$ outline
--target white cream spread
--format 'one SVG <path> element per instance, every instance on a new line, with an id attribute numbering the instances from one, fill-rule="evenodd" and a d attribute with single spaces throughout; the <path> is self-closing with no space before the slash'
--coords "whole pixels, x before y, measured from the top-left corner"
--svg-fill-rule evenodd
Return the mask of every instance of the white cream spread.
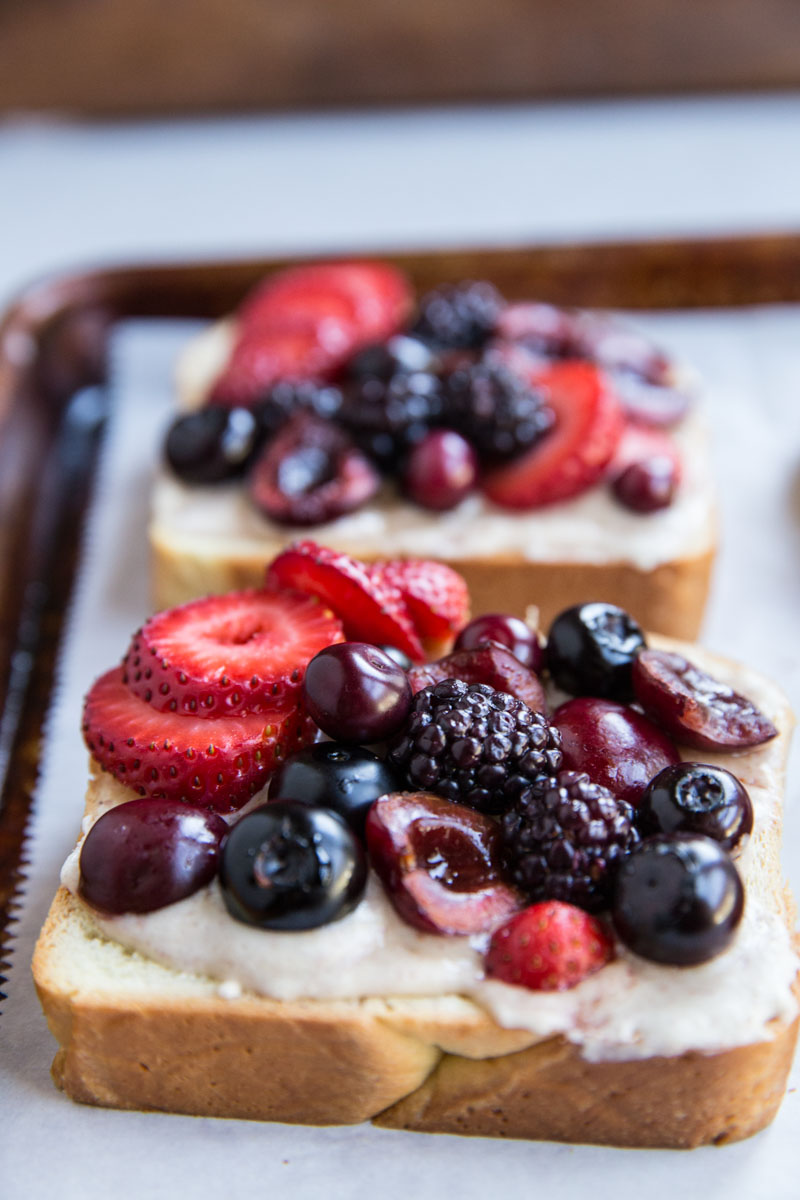
<path id="1" fill-rule="evenodd" d="M 92 920 L 101 934 L 161 964 L 218 980 L 220 997 L 234 999 L 244 990 L 277 999 L 465 995 L 487 1010 L 501 1027 L 527 1030 L 539 1038 L 563 1033 L 589 1060 L 600 1061 L 680 1054 L 691 1049 L 711 1053 L 770 1037 L 770 1021 L 789 1021 L 797 1011 L 792 987 L 799 965 L 783 915 L 764 877 L 770 874 L 762 844 L 778 842 L 774 829 L 781 821 L 782 749 L 773 742 L 748 754 L 702 756 L 732 769 L 747 785 L 755 809 L 755 830 L 738 863 L 747 891 L 745 914 L 730 948 L 712 961 L 690 969 L 655 965 L 621 950 L 617 959 L 567 993 L 536 992 L 483 979 L 482 958 L 488 935 L 469 938 L 441 937 L 419 933 L 398 918 L 376 878 L 371 875 L 364 899 L 348 917 L 315 930 L 290 934 L 265 931 L 237 922 L 227 914 L 217 882 L 185 900 L 146 916 L 104 917 L 92 911 Z M 742 670 L 727 680 L 775 718 L 783 709 L 778 690 L 755 673 Z M 77 895 L 79 846 L 63 866 L 62 882 Z M 692 658 L 725 679 L 715 660 L 698 652 Z M 98 806 L 95 816 L 120 798 L 118 785 L 109 783 L 110 798 Z M 93 821 L 85 819 L 84 834 Z"/>
<path id="2" fill-rule="evenodd" d="M 387 485 L 377 500 L 350 515 L 303 532 L 315 540 L 362 557 L 391 556 L 434 557 L 450 561 L 505 554 L 535 562 L 629 563 L 648 571 L 663 563 L 708 552 L 714 541 L 713 492 L 703 420 L 693 412 L 672 433 L 683 463 L 683 478 L 674 502 L 667 508 L 644 517 L 626 509 L 614 499 L 606 485 L 597 486 L 570 500 L 518 514 L 503 510 L 478 493 L 471 494 L 454 511 L 434 514 L 402 499 Z M 223 542 L 229 555 L 270 557 L 297 536 L 297 530 L 277 525 L 256 511 L 241 484 L 189 488 L 163 469 L 156 480 L 152 508 L 151 537 L 181 552 L 202 558 L 209 552 L 209 540 Z M 177 377 L 181 407 L 190 408 L 201 402 L 229 352 L 234 327 L 230 322 L 218 324 L 194 339 L 178 364 Z"/>

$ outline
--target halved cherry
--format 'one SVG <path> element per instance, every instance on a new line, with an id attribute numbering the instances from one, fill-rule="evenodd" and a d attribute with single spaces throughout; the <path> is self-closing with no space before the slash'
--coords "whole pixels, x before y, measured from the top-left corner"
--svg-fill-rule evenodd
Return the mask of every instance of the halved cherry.
<path id="1" fill-rule="evenodd" d="M 415 694 L 431 684 L 447 678 L 460 679 L 467 683 L 481 683 L 516 697 L 534 711 L 547 712 L 544 689 L 535 673 L 523 665 L 510 650 L 495 641 L 488 640 L 474 648 L 461 650 L 433 662 L 413 668 L 409 673 L 409 681 Z"/>

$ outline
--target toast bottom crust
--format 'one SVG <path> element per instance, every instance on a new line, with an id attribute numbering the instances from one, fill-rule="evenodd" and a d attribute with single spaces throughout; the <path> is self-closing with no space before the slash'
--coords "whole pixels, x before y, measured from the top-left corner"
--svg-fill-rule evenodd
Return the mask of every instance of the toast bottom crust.
<path id="1" fill-rule="evenodd" d="M 539 606 L 541 623 L 546 627 L 562 609 L 589 600 L 606 601 L 627 609 L 648 630 L 687 640 L 694 640 L 699 632 L 708 595 L 714 550 L 666 563 L 647 571 L 628 563 L 532 562 L 518 557 L 464 558 L 447 562 L 466 579 L 473 613 L 504 611 L 523 617 L 529 605 Z M 261 585 L 268 554 L 217 557 L 177 548 L 151 531 L 153 598 L 155 609 L 170 608 L 202 595 Z"/>
<path id="2" fill-rule="evenodd" d="M 48 1023 L 61 1046 L 52 1068 L 56 1083 L 75 1101 L 112 1107 L 319 1125 L 357 1123 L 371 1118 L 379 1126 L 406 1130 L 641 1147 L 683 1148 L 738 1140 L 759 1131 L 773 1118 L 783 1096 L 799 1023 L 778 1025 L 769 1040 L 710 1055 L 696 1053 L 621 1062 L 588 1062 L 561 1036 L 519 1049 L 521 1032 L 499 1029 L 481 1009 L 465 1000 L 384 1000 L 282 1003 L 252 996 L 223 1001 L 214 988 L 148 963 L 146 979 L 121 948 L 90 935 L 78 903 L 62 888 L 56 897 L 34 957 L 34 976 Z M 130 983 L 119 980 L 127 960 Z"/>

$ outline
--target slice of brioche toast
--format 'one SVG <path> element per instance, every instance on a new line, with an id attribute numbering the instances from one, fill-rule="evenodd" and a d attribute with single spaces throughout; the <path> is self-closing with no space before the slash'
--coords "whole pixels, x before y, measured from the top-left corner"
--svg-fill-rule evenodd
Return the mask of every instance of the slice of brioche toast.
<path id="1" fill-rule="evenodd" d="M 63 887 L 58 892 L 36 949 L 33 970 L 43 1009 L 60 1047 L 52 1069 L 57 1084 L 75 1101 L 117 1107 L 314 1124 L 350 1123 L 371 1119 L 381 1125 L 403 1129 L 648 1147 L 685 1147 L 736 1140 L 758 1131 L 772 1119 L 782 1098 L 797 1036 L 797 1020 L 790 976 L 773 1018 L 749 1042 L 711 1051 L 690 1043 L 679 1053 L 648 1055 L 621 1040 L 606 1057 L 585 1054 L 574 1034 L 542 1037 L 527 1029 L 502 1027 L 477 1000 L 458 995 L 279 1000 L 229 987 L 217 979 L 162 965 L 112 940 L 91 909 Z M 782 930 L 794 929 L 794 907 L 782 884 L 779 857 L 783 779 L 793 716 L 780 692 L 762 677 L 691 647 L 673 646 L 755 699 L 780 730 L 779 736 L 761 747 L 734 755 L 704 754 L 704 760 L 727 766 L 743 780 L 754 801 L 756 825 L 740 864 L 748 896 L 771 913 Z M 90 784 L 84 830 L 100 812 L 131 797 L 130 791 L 106 775 L 97 775 Z M 751 964 L 754 977 L 775 950 L 765 943 Z M 666 977 L 689 979 L 694 968 L 654 968 Z M 747 987 L 740 987 L 733 1001 L 747 1010 Z"/>

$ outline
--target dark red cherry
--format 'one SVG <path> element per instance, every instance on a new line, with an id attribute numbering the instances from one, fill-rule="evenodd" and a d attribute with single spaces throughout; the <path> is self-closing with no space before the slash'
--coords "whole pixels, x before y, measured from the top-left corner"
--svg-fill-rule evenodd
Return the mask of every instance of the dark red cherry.
<path id="1" fill-rule="evenodd" d="M 460 503 L 473 489 L 477 478 L 478 460 L 474 448 L 458 432 L 439 428 L 428 433 L 411 449 L 406 462 L 403 478 L 403 488 L 408 497 L 422 507 L 436 511 L 446 511 Z"/>
<path id="2" fill-rule="evenodd" d="M 292 415 L 278 433 L 268 441 L 252 469 L 249 479 L 250 496 L 258 508 L 267 516 L 278 523 L 300 526 L 320 524 L 355 510 L 374 496 L 380 485 L 380 476 L 368 459 L 355 446 L 344 431 L 333 424 L 304 412 Z"/>
<path id="3" fill-rule="evenodd" d="M 636 697 L 645 712 L 677 741 L 687 746 L 716 750 L 735 749 L 758 745 L 776 736 L 778 731 L 770 720 L 748 699 L 701 670 L 680 655 L 658 650 L 646 650 L 639 654 L 633 667 L 633 684 Z"/>
<path id="4" fill-rule="evenodd" d="M 687 392 L 666 382 L 662 384 L 649 382 L 638 375 L 626 370 L 610 370 L 608 374 L 612 390 L 620 401 L 627 415 L 636 422 L 656 428 L 670 428 L 676 425 L 685 417 L 691 406 L 691 399 Z"/>
<path id="5" fill-rule="evenodd" d="M 592 781 L 607 788 L 618 798 L 636 807 L 647 785 L 664 768 L 680 761 L 678 751 L 665 733 L 646 717 L 623 705 L 604 699 L 578 697 L 559 706 L 550 722 L 561 733 L 564 769 L 586 772 Z"/>
<path id="6" fill-rule="evenodd" d="M 656 455 L 631 463 L 613 480 L 612 489 L 615 496 L 622 505 L 633 511 L 641 513 L 649 513 L 668 507 L 674 500 L 678 482 L 678 475 L 674 460 L 670 457 Z"/>
<path id="7" fill-rule="evenodd" d="M 741 919 L 744 907 L 744 888 L 729 854 L 715 840 L 697 835 L 676 833 L 647 838 L 621 864 L 617 877 L 612 913 L 615 930 L 625 945 L 636 954 L 659 963 L 677 966 L 690 966 L 706 962 L 727 948 Z"/>
<path id="8" fill-rule="evenodd" d="M 356 743 L 376 743 L 391 737 L 403 725 L 411 706 L 412 692 L 406 672 L 378 646 L 358 642 L 346 642 L 326 647 L 313 658 L 306 668 L 303 687 L 307 711 L 320 728 L 335 740 Z"/>
<path id="9" fill-rule="evenodd" d="M 220 847 L 228 831 L 228 825 L 216 814 L 191 808 L 178 801 L 145 798 L 131 800 L 105 812 L 94 824 L 84 840 L 80 855 L 80 895 L 91 906 L 111 914 L 152 912 L 185 898 L 209 883 L 216 874 Z"/>
<path id="10" fill-rule="evenodd" d="M 643 835 L 678 832 L 695 833 L 713 838 L 730 851 L 753 830 L 753 810 L 751 800 L 742 783 L 730 772 L 720 767 L 692 762 L 683 762 L 663 769 L 649 784 L 642 797 L 637 816 L 637 824 Z"/>
<path id="11" fill-rule="evenodd" d="M 455 651 L 473 649 L 488 641 L 498 642 L 508 648 L 521 663 L 538 674 L 543 666 L 544 652 L 538 633 L 518 617 L 505 614 L 485 614 L 470 621 L 459 634 L 454 645 Z"/>
<path id="12" fill-rule="evenodd" d="M 484 642 L 472 649 L 462 649 L 431 663 L 415 667 L 407 673 L 412 690 L 416 694 L 425 687 L 444 679 L 460 679 L 469 684 L 485 684 L 496 691 L 504 692 L 516 697 L 534 711 L 543 713 L 547 711 L 544 689 L 537 676 L 520 662 L 510 650 L 496 642 Z"/>
<path id="13" fill-rule="evenodd" d="M 367 817 L 366 834 L 370 860 L 397 912 L 406 922 L 425 932 L 459 936 L 490 930 L 522 906 L 521 897 L 500 878 L 499 828 L 493 820 L 471 809 L 423 792 L 384 795 L 375 802 Z"/>

